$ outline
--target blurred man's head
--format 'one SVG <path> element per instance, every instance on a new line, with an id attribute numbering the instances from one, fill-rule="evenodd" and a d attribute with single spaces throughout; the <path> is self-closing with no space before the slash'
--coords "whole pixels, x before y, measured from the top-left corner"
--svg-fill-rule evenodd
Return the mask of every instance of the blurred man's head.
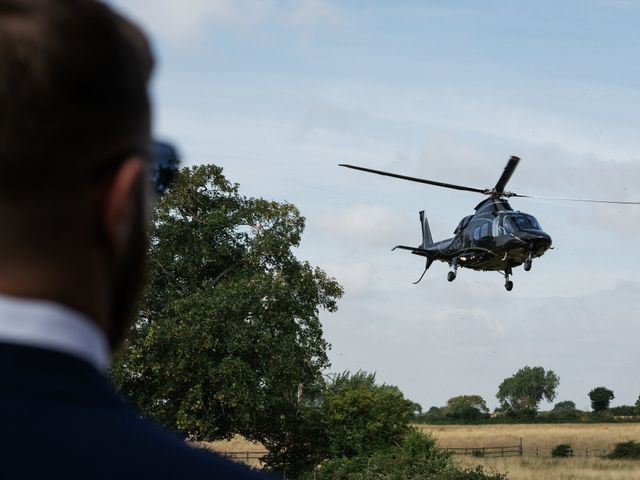
<path id="1" fill-rule="evenodd" d="M 140 287 L 145 246 L 145 207 L 148 178 L 146 154 L 150 144 L 150 107 L 147 88 L 153 65 L 148 44 L 140 29 L 94 0 L 0 0 L 0 292 L 65 302 L 90 314 L 105 330 L 113 347 L 119 343 L 126 329 Z"/>

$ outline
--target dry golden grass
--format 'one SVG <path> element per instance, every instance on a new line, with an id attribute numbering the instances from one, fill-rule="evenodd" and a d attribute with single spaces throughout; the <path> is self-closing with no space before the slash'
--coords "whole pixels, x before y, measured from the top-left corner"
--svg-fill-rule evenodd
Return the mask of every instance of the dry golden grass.
<path id="1" fill-rule="evenodd" d="M 263 445 L 257 442 L 251 442 L 239 435 L 227 441 L 203 442 L 193 442 L 196 446 L 205 448 L 215 452 L 225 454 L 231 452 L 265 452 L 265 449 Z M 262 465 L 259 459 L 253 458 L 246 459 L 248 458 L 241 456 L 233 459 L 259 469 Z"/>
<path id="2" fill-rule="evenodd" d="M 533 453 L 537 449 L 543 454 L 549 455 L 552 448 L 561 443 L 569 443 L 575 450 L 610 451 L 616 443 L 632 440 L 640 441 L 640 424 L 526 424 L 504 425 L 477 425 L 473 426 L 459 425 L 448 425 L 444 426 L 430 425 L 414 425 L 421 431 L 433 433 L 437 437 L 440 447 L 471 447 L 517 445 L 522 437 L 525 452 Z"/>
<path id="3" fill-rule="evenodd" d="M 472 457 L 456 457 L 459 463 L 470 466 L 481 465 L 488 469 L 507 474 L 509 480 L 640 480 L 640 462 L 628 461 L 613 461 L 605 459 L 590 457 L 559 459 L 526 456 L 519 457 L 484 459 L 479 459 Z"/>
<path id="4" fill-rule="evenodd" d="M 541 424 L 539 425 L 498 425 L 452 426 L 416 425 L 419 430 L 432 433 L 436 436 L 441 447 L 480 447 L 517 445 L 522 437 L 525 457 L 495 458 L 476 458 L 469 456 L 457 456 L 456 460 L 465 465 L 481 465 L 489 469 L 508 474 L 509 480 L 640 480 L 640 461 L 615 461 L 594 457 L 579 457 L 563 459 L 549 458 L 550 450 L 559 443 L 569 443 L 579 453 L 584 454 L 584 450 L 588 449 L 593 453 L 610 451 L 616 443 L 631 440 L 640 440 L 640 424 Z M 537 449 L 541 456 L 532 456 Z"/>

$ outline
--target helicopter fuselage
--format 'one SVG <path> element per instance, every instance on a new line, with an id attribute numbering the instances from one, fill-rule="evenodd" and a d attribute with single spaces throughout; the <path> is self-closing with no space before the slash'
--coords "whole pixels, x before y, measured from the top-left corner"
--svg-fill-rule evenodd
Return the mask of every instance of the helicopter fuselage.
<path id="1" fill-rule="evenodd" d="M 537 220 L 531 215 L 513 210 L 505 199 L 487 199 L 476 207 L 476 213 L 462 219 L 454 232 L 454 237 L 415 249 L 411 252 L 431 259 L 450 263 L 455 262 L 456 266 L 479 270 L 507 271 L 544 254 L 551 247 L 552 241 L 549 235 L 542 230 Z"/>

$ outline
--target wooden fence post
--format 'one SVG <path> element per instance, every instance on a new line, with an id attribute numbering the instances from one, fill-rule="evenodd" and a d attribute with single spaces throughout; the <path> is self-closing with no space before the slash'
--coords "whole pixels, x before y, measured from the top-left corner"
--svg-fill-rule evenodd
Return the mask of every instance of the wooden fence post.
<path id="1" fill-rule="evenodd" d="M 523 456 L 523 439 L 524 438 L 520 437 L 519 450 L 519 456 Z"/>

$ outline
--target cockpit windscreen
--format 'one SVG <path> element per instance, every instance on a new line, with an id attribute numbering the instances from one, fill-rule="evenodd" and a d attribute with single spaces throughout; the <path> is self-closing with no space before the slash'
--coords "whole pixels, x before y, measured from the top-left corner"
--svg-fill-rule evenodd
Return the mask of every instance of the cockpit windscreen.
<path id="1" fill-rule="evenodd" d="M 516 230 L 541 230 L 540 226 L 536 219 L 532 216 L 523 214 L 516 215 L 511 215 L 507 216 L 509 227 L 514 228 L 514 226 Z"/>

